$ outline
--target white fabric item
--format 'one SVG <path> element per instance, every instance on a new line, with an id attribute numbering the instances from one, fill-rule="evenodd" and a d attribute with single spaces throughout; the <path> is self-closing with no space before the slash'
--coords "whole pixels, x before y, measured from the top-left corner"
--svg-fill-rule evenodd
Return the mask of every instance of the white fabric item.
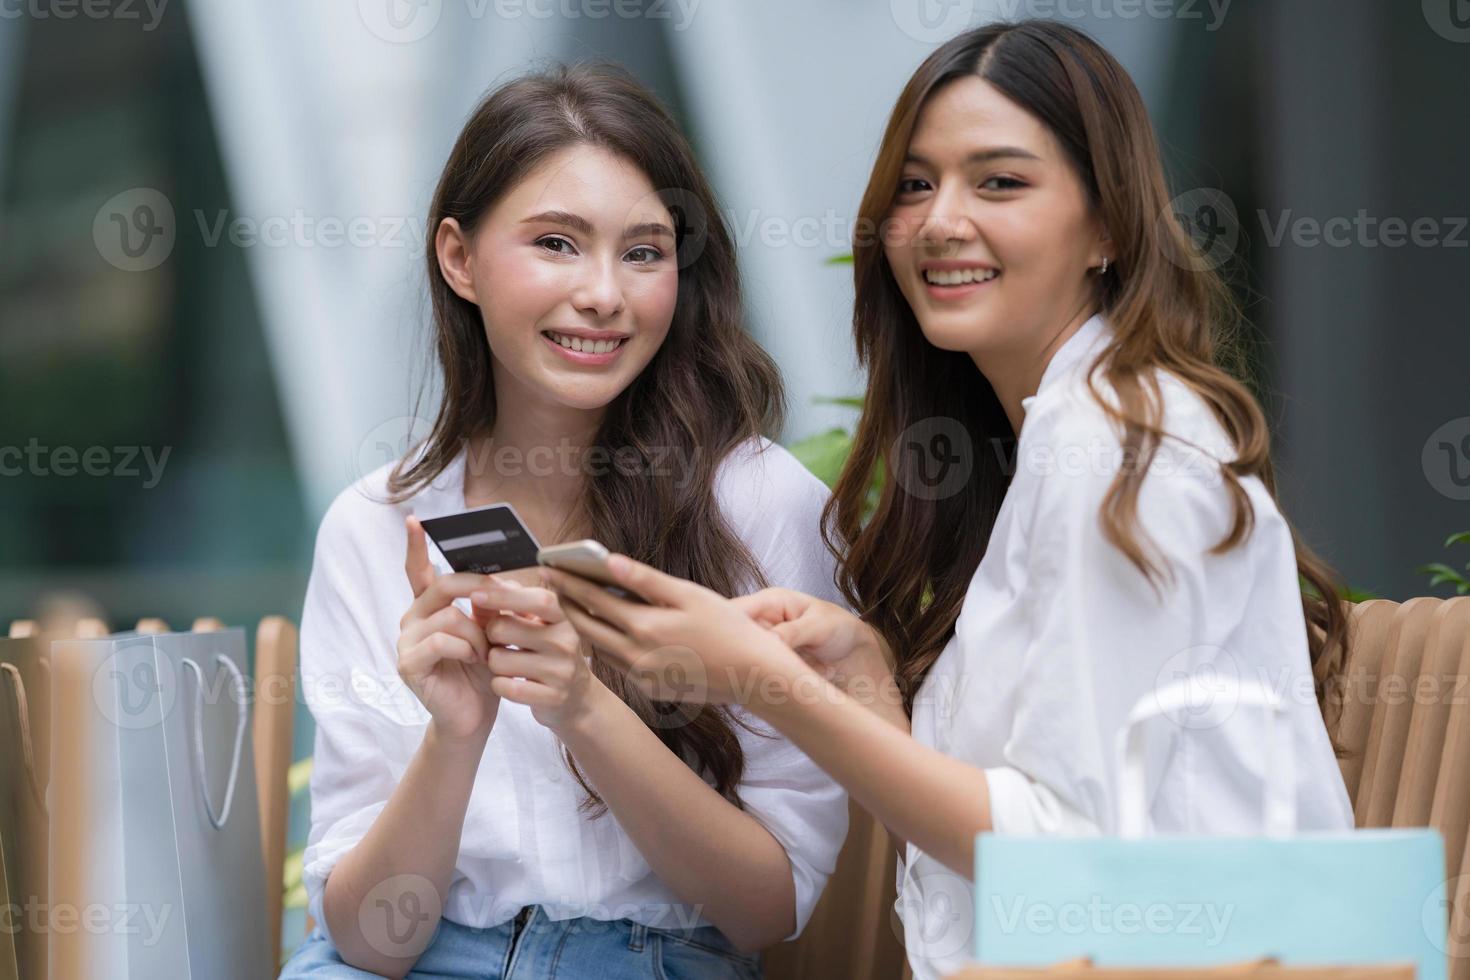
<path id="1" fill-rule="evenodd" d="M 413 598 L 403 572 L 407 513 L 426 518 L 464 511 L 464 450 L 454 463 L 415 496 L 397 507 L 386 504 L 386 465 L 339 494 L 321 522 L 302 620 L 301 655 L 303 691 L 317 725 L 311 792 L 311 829 L 303 860 L 310 913 L 324 930 L 323 896 L 326 879 L 338 860 L 363 837 L 402 777 L 426 730 L 430 716 L 396 673 L 399 620 Z M 553 921 L 586 915 L 601 920 L 627 918 L 653 927 L 709 924 L 659 880 L 610 812 L 592 819 L 577 808 L 586 795 L 566 766 L 556 739 L 524 706 L 503 700 L 474 783 L 444 917 L 482 929 L 508 921 L 524 906 L 541 905 Z M 828 490 L 782 447 L 761 439 L 735 450 L 720 466 L 716 490 L 725 517 L 763 569 L 768 581 L 836 601 L 832 559 L 821 541 L 818 521 Z M 759 737 L 737 727 L 747 764 L 738 792 L 746 807 L 785 848 L 793 870 L 797 909 L 796 936 L 803 929 L 831 871 L 847 832 L 846 793 L 784 737 Z M 435 549 L 430 549 L 439 572 L 451 571 Z M 769 733 L 752 715 L 742 718 Z"/>
<path id="2" fill-rule="evenodd" d="M 995 833 L 1018 835 L 1113 835 L 1117 833 L 1117 735 L 1139 700 L 1183 679 L 1193 684 L 1200 708 L 1231 687 L 1220 678 L 1259 682 L 1287 703 L 1282 734 L 1295 744 L 1298 829 L 1340 831 L 1352 828 L 1351 806 L 1314 695 L 1293 545 L 1288 527 L 1259 478 L 1241 480 L 1256 515 L 1253 533 L 1225 554 L 1207 554 L 1231 526 L 1231 498 L 1217 463 L 1235 456 L 1229 439 L 1202 399 L 1171 375 L 1161 375 L 1166 438 L 1141 488 L 1138 525 L 1173 568 L 1160 598 L 1101 530 L 1100 505 L 1121 463 L 1121 437 L 1087 387 L 1086 371 L 1111 335 L 1106 323 L 1094 316 L 1062 345 L 1045 370 L 1036 395 L 1026 399 L 1015 470 L 985 554 L 971 581 L 953 635 L 916 696 L 913 737 L 985 771 Z M 1156 720 L 1148 748 L 1149 822 L 1159 834 L 1252 834 L 1262 832 L 1263 723 L 1256 709 L 1213 706 L 1191 725 L 1191 713 Z M 915 980 L 931 980 L 958 969 L 974 954 L 972 884 L 911 844 L 900 864 L 899 910 Z M 1094 381 L 1107 397 L 1116 398 L 1099 375 Z"/>

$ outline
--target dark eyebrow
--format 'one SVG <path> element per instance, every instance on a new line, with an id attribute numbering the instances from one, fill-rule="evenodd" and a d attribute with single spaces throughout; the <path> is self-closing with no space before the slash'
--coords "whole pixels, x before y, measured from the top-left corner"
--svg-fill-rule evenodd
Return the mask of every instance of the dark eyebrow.
<path id="1" fill-rule="evenodd" d="M 522 223 L 548 223 L 562 225 L 589 236 L 595 233 L 592 225 L 584 218 L 573 213 L 557 210 L 552 210 L 539 213 L 525 218 Z M 649 222 L 631 226 L 623 231 L 624 238 L 633 238 L 647 236 L 666 237 L 672 241 L 675 237 L 674 232 L 668 225 L 658 222 Z"/>
<path id="2" fill-rule="evenodd" d="M 1000 159 L 1020 159 L 1040 161 L 1040 157 L 1028 150 L 1018 147 L 998 147 L 975 151 L 967 155 L 965 159 L 966 164 L 982 163 Z M 930 162 L 920 155 L 909 151 L 906 157 L 906 162 L 930 166 Z"/>
<path id="3" fill-rule="evenodd" d="M 624 238 L 629 239 L 647 236 L 667 238 L 672 241 L 676 238 L 674 231 L 666 224 L 659 222 L 649 222 L 631 226 L 624 231 Z"/>
<path id="4" fill-rule="evenodd" d="M 587 235 L 591 235 L 593 231 L 592 225 L 583 217 L 569 212 L 552 210 L 539 213 L 525 218 L 522 223 L 546 223 L 557 224 L 565 226 Z"/>

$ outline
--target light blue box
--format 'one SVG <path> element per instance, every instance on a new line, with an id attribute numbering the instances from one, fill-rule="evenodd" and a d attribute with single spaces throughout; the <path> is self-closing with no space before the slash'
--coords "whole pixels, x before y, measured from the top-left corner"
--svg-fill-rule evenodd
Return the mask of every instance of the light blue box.
<path id="1" fill-rule="evenodd" d="M 983 965 L 1038 966 L 1086 956 L 1101 966 L 1201 966 L 1273 957 L 1292 965 L 1415 963 L 1419 980 L 1445 980 L 1448 912 L 1443 841 L 1437 830 L 1408 828 L 1272 837 L 1039 838 L 980 834 L 976 849 L 976 956 Z"/>

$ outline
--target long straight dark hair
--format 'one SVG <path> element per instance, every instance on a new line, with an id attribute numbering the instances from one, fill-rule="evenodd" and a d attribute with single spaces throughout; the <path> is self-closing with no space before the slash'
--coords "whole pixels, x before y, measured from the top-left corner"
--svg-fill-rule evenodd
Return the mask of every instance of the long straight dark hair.
<path id="1" fill-rule="evenodd" d="M 1118 393 L 1118 406 L 1096 399 L 1122 429 L 1125 465 L 1112 484 L 1099 512 L 1103 533 L 1151 583 L 1166 575 L 1138 533 L 1138 492 L 1163 433 L 1156 369 L 1173 373 L 1206 401 L 1234 443 L 1239 456 L 1221 469 L 1234 504 L 1234 525 L 1213 553 L 1236 547 L 1251 532 L 1254 516 L 1240 478 L 1258 476 L 1275 495 L 1267 425 L 1254 396 L 1232 373 L 1244 369 L 1237 345 L 1240 313 L 1224 280 L 1195 260 L 1190 240 L 1172 219 L 1162 165 L 1143 101 L 1122 66 L 1088 35 L 1054 21 L 1034 20 L 972 29 L 940 46 L 916 70 L 893 109 L 860 209 L 858 228 L 881 228 L 890 211 L 919 113 L 929 98 L 955 79 L 979 76 L 1047 126 L 1065 152 L 1116 251 L 1111 274 L 1094 277 L 1097 304 L 1115 335 L 1088 371 L 1089 385 L 1097 373 Z M 824 514 L 824 534 L 841 561 L 839 583 L 847 598 L 885 636 L 898 658 L 898 677 L 907 709 L 951 635 L 971 577 L 984 554 L 1009 482 L 1016 438 L 993 388 L 965 353 L 941 351 L 926 340 L 875 235 L 854 242 L 855 339 L 870 380 L 852 451 Z M 975 453 L 973 474 L 960 493 L 934 501 L 904 492 L 894 468 L 914 464 L 888 451 L 911 424 L 938 417 L 953 417 L 966 426 L 975 445 L 995 448 Z M 1346 653 L 1347 614 L 1332 573 L 1294 533 L 1316 689 L 1330 731 L 1335 726 L 1329 697 Z M 886 467 L 884 489 L 870 520 L 865 520 L 869 481 L 879 466 Z"/>
<path id="2" fill-rule="evenodd" d="M 525 75 L 489 92 L 470 116 L 448 157 L 428 211 L 426 261 L 444 398 L 417 462 L 412 451 L 393 469 L 387 486 L 395 501 L 406 499 L 444 470 L 471 439 L 491 433 L 497 417 L 491 354 L 479 307 L 455 294 L 441 274 L 434 242 L 441 220 L 453 217 L 467 235 L 513 186 L 550 155 L 569 147 L 591 144 L 639 166 L 669 208 L 677 212 L 678 294 L 667 339 L 636 379 L 608 407 L 593 445 L 626 461 L 632 449 L 640 464 L 588 467 L 573 522 L 592 526 L 607 547 L 728 596 L 766 584 L 758 564 L 724 519 L 714 491 L 719 463 L 742 442 L 779 431 L 784 413 L 784 394 L 777 366 L 744 330 L 740 284 L 733 243 L 719 218 L 716 199 L 675 121 L 628 72 L 610 65 L 577 65 Z M 736 804 L 745 761 L 731 715 L 722 707 L 661 709 L 600 656 L 591 660 L 595 674 L 642 718 L 669 748 Z M 586 791 L 588 809 L 605 809 L 568 752 L 565 761 Z M 678 474 L 662 461 L 670 457 L 681 461 Z"/>

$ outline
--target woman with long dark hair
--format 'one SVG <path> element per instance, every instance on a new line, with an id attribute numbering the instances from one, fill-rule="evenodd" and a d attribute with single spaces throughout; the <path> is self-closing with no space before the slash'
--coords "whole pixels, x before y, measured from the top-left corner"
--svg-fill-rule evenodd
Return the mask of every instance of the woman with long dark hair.
<path id="1" fill-rule="evenodd" d="M 1051 21 L 977 28 L 942 45 L 915 72 L 892 111 L 857 224 L 878 234 L 855 242 L 855 338 L 870 380 L 853 448 L 825 516 L 844 594 L 860 617 L 828 601 L 777 588 L 732 601 L 629 560 L 613 559 L 619 582 L 654 603 L 640 607 L 560 572 L 552 580 L 576 629 L 610 660 L 699 675 L 706 700 L 739 702 L 789 736 L 904 842 L 900 911 L 914 976 L 923 980 L 958 967 L 973 950 L 973 910 L 967 903 L 976 834 L 1095 834 L 1115 831 L 1119 792 L 1116 742 L 1133 709 L 1181 680 L 1202 697 L 1233 698 L 1237 681 L 1265 684 L 1282 699 L 1298 761 L 1297 810 L 1302 829 L 1349 829 L 1353 820 L 1324 718 L 1345 649 L 1345 610 L 1327 570 L 1299 542 L 1275 502 L 1266 423 L 1255 398 L 1231 372 L 1236 313 L 1223 282 L 1199 260 L 1174 218 L 1153 131 L 1136 88 L 1116 60 L 1082 32 Z M 1175 714 L 1180 737 L 1153 758 L 1148 813 L 1156 832 L 1234 833 L 1259 830 L 1264 752 L 1258 714 L 1215 704 L 1200 724 Z M 884 477 L 875 510 L 867 502 L 875 471 Z"/>
<path id="2" fill-rule="evenodd" d="M 534 569 L 492 576 L 452 572 L 429 552 L 421 519 L 508 501 L 542 543 L 592 537 L 724 596 L 778 584 L 836 595 L 819 525 L 827 489 L 763 434 L 778 430 L 783 397 L 776 367 L 744 331 L 734 250 L 691 150 L 664 109 L 624 71 L 582 66 L 522 77 L 492 92 L 471 115 L 446 162 L 429 210 L 426 260 L 444 394 L 431 433 L 414 451 L 341 493 L 322 521 L 301 625 L 302 681 L 317 727 L 304 879 L 317 928 L 287 966 L 284 976 L 388 976 L 757 977 L 759 949 L 802 931 L 846 835 L 846 795 L 801 752 L 738 709 L 658 705 L 619 669 L 593 659 Z"/>

